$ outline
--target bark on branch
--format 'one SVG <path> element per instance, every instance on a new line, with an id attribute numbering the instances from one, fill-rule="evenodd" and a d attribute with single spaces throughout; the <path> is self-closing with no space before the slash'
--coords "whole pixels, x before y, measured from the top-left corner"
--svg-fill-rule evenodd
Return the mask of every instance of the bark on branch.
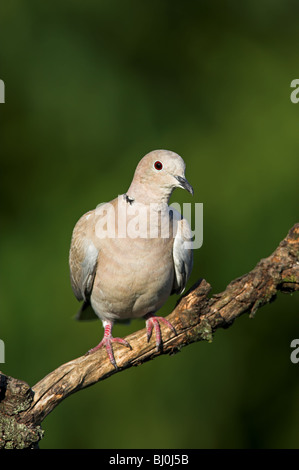
<path id="1" fill-rule="evenodd" d="M 299 222 L 290 231 L 271 256 L 260 261 L 252 271 L 232 281 L 222 293 L 209 296 L 211 287 L 204 279 L 200 279 L 179 301 L 174 310 L 167 318 L 176 328 L 177 336 L 162 326 L 163 350 L 157 353 L 154 338 L 147 344 L 146 330 L 143 329 L 125 337 L 132 347 L 132 352 L 116 344 L 114 350 L 119 370 L 115 370 L 108 358 L 105 350 L 100 350 L 92 354 L 80 357 L 60 366 L 37 383 L 32 389 L 25 383 L 0 373 L 0 447 L 35 447 L 42 434 L 40 425 L 44 418 L 60 403 L 71 394 L 105 379 L 118 372 L 133 366 L 137 366 L 162 354 L 174 354 L 183 347 L 194 342 L 204 340 L 211 341 L 216 329 L 230 326 L 236 318 L 245 313 L 252 317 L 258 309 L 267 303 L 274 300 L 278 291 L 289 293 L 299 291 Z"/>

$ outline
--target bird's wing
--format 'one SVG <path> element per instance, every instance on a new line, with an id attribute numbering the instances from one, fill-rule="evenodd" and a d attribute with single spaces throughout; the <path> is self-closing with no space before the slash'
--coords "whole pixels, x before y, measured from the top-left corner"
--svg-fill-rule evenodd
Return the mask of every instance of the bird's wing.
<path id="1" fill-rule="evenodd" d="M 177 221 L 176 226 L 176 232 L 173 245 L 173 251 L 174 273 L 175 273 L 173 286 L 172 293 L 181 294 L 184 290 L 192 270 L 193 264 L 192 236 L 191 229 L 187 220 L 183 218 L 177 211 L 172 211 L 174 212 L 173 217 Z"/>
<path id="2" fill-rule="evenodd" d="M 81 217 L 75 226 L 73 232 L 69 256 L 69 260 L 71 283 L 75 295 L 78 300 L 83 300 L 83 303 L 75 318 L 78 320 L 84 320 L 99 319 L 90 304 L 90 298 L 98 268 L 98 261 L 102 247 L 103 239 L 109 237 L 109 230 L 112 229 L 111 237 L 113 238 L 115 227 L 113 224 L 114 217 L 117 212 L 118 202 L 119 197 L 115 199 L 109 202 L 98 205 L 96 209 L 88 212 Z M 112 220 L 112 226 L 109 225 Z"/>
<path id="3" fill-rule="evenodd" d="M 94 211 L 90 211 L 81 217 L 77 223 L 73 231 L 69 256 L 69 260 L 71 283 L 75 295 L 78 300 L 85 300 L 76 318 L 79 319 L 89 319 L 90 317 L 89 300 L 91 293 L 96 272 L 99 249 L 93 244 L 93 236 L 94 224 L 91 222 L 94 217 Z"/>

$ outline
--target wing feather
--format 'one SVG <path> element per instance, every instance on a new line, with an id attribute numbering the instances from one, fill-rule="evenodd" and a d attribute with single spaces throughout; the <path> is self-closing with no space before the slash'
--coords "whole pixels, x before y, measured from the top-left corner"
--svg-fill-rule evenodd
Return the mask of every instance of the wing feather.
<path id="1" fill-rule="evenodd" d="M 73 231 L 69 256 L 70 275 L 72 288 L 77 299 L 80 300 L 88 301 L 91 294 L 92 289 L 95 276 L 99 251 L 95 246 L 92 240 L 92 230 L 93 224 L 86 222 L 89 218 L 94 216 L 94 211 L 90 211 L 79 219 Z"/>
<path id="2" fill-rule="evenodd" d="M 184 291 L 192 270 L 193 264 L 192 236 L 191 229 L 187 220 L 182 217 L 176 210 L 173 218 L 177 220 L 176 233 L 173 245 L 173 253 L 174 269 L 175 273 L 172 293 L 180 294 Z"/>

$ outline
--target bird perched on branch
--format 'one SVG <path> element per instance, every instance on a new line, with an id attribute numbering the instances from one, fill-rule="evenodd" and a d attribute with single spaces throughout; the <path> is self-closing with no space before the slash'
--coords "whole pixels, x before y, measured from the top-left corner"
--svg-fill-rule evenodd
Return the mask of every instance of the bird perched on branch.
<path id="1" fill-rule="evenodd" d="M 185 163 L 178 154 L 167 150 L 156 150 L 145 155 L 138 164 L 131 184 L 127 192 L 108 203 L 102 204 L 81 217 L 73 229 L 69 258 L 70 271 L 72 288 L 77 299 L 84 302 L 76 318 L 80 320 L 88 319 L 91 306 L 95 318 L 101 319 L 104 329 L 103 340 L 88 353 L 91 353 L 104 346 L 112 364 L 117 368 L 113 350 L 113 343 L 117 342 L 127 347 L 131 347 L 126 340 L 112 337 L 112 329 L 114 321 L 141 317 L 145 317 L 146 323 L 148 342 L 154 329 L 156 337 L 156 347 L 162 349 L 160 323 L 164 323 L 176 334 L 174 327 L 165 318 L 154 316 L 171 294 L 179 294 L 183 292 L 192 269 L 193 258 L 190 226 L 179 212 L 168 206 L 169 198 L 176 187 L 185 189 L 193 195 L 193 189 L 185 177 Z"/>

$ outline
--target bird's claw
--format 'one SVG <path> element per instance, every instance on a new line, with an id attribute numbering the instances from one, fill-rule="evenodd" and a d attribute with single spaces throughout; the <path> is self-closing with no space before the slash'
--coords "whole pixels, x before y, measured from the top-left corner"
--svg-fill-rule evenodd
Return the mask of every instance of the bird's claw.
<path id="1" fill-rule="evenodd" d="M 107 354 L 109 359 L 111 363 L 115 368 L 117 370 L 118 368 L 114 355 L 112 344 L 113 343 L 118 343 L 132 350 L 132 348 L 130 344 L 124 339 L 116 337 L 117 338 L 115 338 L 110 335 L 111 336 L 104 337 L 100 343 L 95 347 L 89 350 L 87 354 L 90 354 L 98 350 L 103 346 L 106 348 Z"/>
<path id="2" fill-rule="evenodd" d="M 165 324 L 167 326 L 173 331 L 174 335 L 178 335 L 173 325 L 167 320 L 163 317 L 158 317 L 154 315 L 148 313 L 145 317 L 146 321 L 147 339 L 148 343 L 150 339 L 152 334 L 153 329 L 155 330 L 157 351 L 161 351 L 163 347 L 163 344 L 161 334 L 160 322 Z"/>

